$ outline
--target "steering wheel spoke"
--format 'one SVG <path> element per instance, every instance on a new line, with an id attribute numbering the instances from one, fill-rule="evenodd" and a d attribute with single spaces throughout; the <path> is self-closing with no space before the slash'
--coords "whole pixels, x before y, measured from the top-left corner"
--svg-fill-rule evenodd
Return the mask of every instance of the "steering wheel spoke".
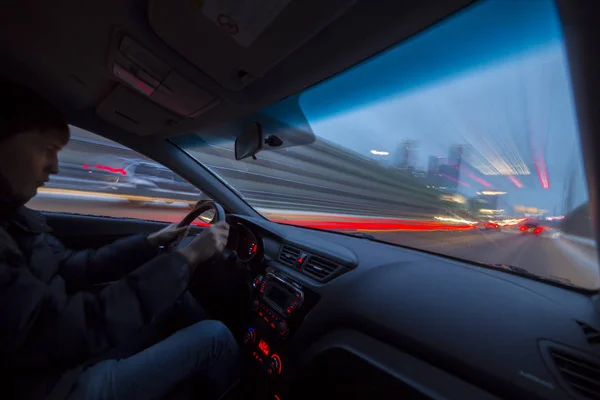
<path id="1" fill-rule="evenodd" d="M 199 201 L 192 211 L 191 211 L 178 223 L 177 227 L 185 227 L 191 225 L 200 215 L 209 210 L 214 210 L 214 215 L 212 219 L 209 223 L 214 224 L 218 222 L 226 220 L 226 215 L 222 206 L 214 201 Z M 185 247 L 191 239 L 189 235 L 166 247 L 163 251 L 172 251 L 178 248 Z"/>
<path id="2" fill-rule="evenodd" d="M 205 212 L 209 210 L 214 210 L 214 215 L 209 224 L 213 224 L 222 221 L 226 219 L 225 211 L 221 205 L 213 201 L 199 201 L 196 205 L 192 211 L 186 215 L 178 225 L 178 227 L 183 227 L 188 226 L 197 218 Z"/>

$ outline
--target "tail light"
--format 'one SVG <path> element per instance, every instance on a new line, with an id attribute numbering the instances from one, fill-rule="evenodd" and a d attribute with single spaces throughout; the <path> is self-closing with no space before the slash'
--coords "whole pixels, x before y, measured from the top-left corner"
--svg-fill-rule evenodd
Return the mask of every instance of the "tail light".
<path id="1" fill-rule="evenodd" d="M 115 168 L 108 166 L 103 165 L 99 165 L 91 166 L 87 164 L 83 164 L 82 167 L 85 169 L 91 169 L 93 168 L 98 170 L 102 170 L 118 174 L 125 176 L 128 173 L 122 168 Z"/>

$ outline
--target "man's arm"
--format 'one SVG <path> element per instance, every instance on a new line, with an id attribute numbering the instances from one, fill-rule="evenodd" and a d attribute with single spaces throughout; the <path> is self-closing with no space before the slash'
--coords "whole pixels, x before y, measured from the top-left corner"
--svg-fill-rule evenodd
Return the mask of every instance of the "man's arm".
<path id="1" fill-rule="evenodd" d="M 146 235 L 136 235 L 122 239 L 96 250 L 73 251 L 66 249 L 59 240 L 52 236 L 46 236 L 47 241 L 59 258 L 61 267 L 60 273 L 66 280 L 70 290 L 79 290 L 95 284 L 109 282 L 117 280 L 129 273 L 158 254 L 158 248 L 182 237 L 187 233 L 187 227 L 178 228 L 176 224 L 172 224 L 156 232 Z"/>
<path id="2" fill-rule="evenodd" d="M 191 270 L 185 258 L 176 252 L 157 257 L 97 294 L 85 292 L 71 293 L 66 291 L 62 279 L 56 276 L 48 285 L 32 275 L 25 264 L 17 257 L 0 256 L 0 358 L 7 368 L 43 368 L 74 365 L 126 341 L 144 326 L 168 309 L 185 290 L 188 284 Z"/>
<path id="3" fill-rule="evenodd" d="M 50 235 L 46 236 L 46 241 L 52 248 L 55 254 L 60 260 L 60 274 L 65 280 L 70 290 L 78 290 L 96 284 L 116 281 L 158 255 L 158 246 L 153 246 L 147 239 L 146 235 L 139 234 L 118 240 L 97 250 L 85 250 L 75 251 L 67 249 L 58 239 Z"/>

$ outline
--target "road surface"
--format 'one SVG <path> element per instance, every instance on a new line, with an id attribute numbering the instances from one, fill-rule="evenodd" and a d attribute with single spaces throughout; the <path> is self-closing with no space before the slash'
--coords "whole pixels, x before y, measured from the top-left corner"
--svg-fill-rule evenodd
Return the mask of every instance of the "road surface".
<path id="1" fill-rule="evenodd" d="M 487 264 L 504 264 L 523 268 L 532 273 L 559 280 L 567 280 L 574 285 L 586 287 L 598 287 L 598 266 L 595 250 L 574 244 L 560 237 L 556 238 L 549 236 L 539 236 L 510 231 L 504 232 L 473 230 L 467 231 L 433 232 L 370 232 L 378 239 L 384 241 Z"/>
<path id="2" fill-rule="evenodd" d="M 338 218 L 342 218 L 349 224 L 344 226 L 344 230 L 358 230 L 372 235 L 379 240 L 488 264 L 505 264 L 523 268 L 533 273 L 552 278 L 566 280 L 575 285 L 590 288 L 600 287 L 597 257 L 594 248 L 577 244 L 563 238 L 549 235 L 536 236 L 512 230 L 499 231 L 485 231 L 477 229 L 431 229 L 427 226 L 413 225 L 390 223 L 386 219 L 370 217 L 366 219 L 371 224 L 382 226 L 386 229 L 365 229 L 364 216 L 349 217 L 329 216 L 325 214 L 309 213 L 300 214 L 288 213 L 286 218 L 281 217 L 284 213 L 272 212 L 266 216 L 291 224 L 298 224 L 335 229 Z M 46 211 L 101 215 L 118 217 L 144 219 L 168 222 L 178 222 L 190 209 L 188 204 L 175 202 L 149 202 L 143 205 L 118 198 L 99 198 L 93 195 L 76 197 L 41 193 L 28 204 L 33 208 Z"/>

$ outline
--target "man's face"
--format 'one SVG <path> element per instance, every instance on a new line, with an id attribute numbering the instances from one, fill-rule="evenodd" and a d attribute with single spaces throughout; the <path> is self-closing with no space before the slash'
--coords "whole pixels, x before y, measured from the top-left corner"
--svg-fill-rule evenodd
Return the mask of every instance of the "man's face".
<path id="1" fill-rule="evenodd" d="M 46 131 L 42 133 L 38 131 L 26 131 L 12 136 L 0 142 L 0 174 L 6 181 L 10 188 L 11 199 L 25 203 L 35 196 L 38 188 L 48 181 L 50 175 L 59 173 L 58 162 L 58 153 L 65 144 L 62 139 L 65 136 L 56 131 Z"/>

